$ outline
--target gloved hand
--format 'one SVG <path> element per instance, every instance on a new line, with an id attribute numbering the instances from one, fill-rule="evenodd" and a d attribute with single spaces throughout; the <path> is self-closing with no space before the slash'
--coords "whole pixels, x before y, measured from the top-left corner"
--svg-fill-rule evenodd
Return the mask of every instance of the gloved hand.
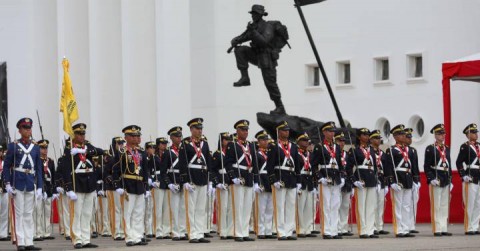
<path id="1" fill-rule="evenodd" d="M 222 183 L 220 183 L 216 185 L 216 188 L 224 190 L 226 188 L 224 184 Z"/>
<path id="2" fill-rule="evenodd" d="M 345 180 L 346 179 L 342 178 L 341 179 L 340 187 L 342 188 L 345 184 Z"/>
<path id="3" fill-rule="evenodd" d="M 419 191 L 420 187 L 421 187 L 421 183 L 419 181 L 418 183 L 414 182 L 413 183 L 413 189 L 417 191 Z"/>
<path id="4" fill-rule="evenodd" d="M 43 198 L 43 195 L 42 188 L 38 188 L 36 191 L 36 199 L 39 200 Z"/>
<path id="5" fill-rule="evenodd" d="M 14 190 L 11 186 L 12 185 L 8 184 L 6 186 L 6 190 L 8 194 L 13 195 L 15 195 L 15 191 Z"/>
<path id="6" fill-rule="evenodd" d="M 52 197 L 52 201 L 55 200 L 57 200 L 59 198 L 59 194 L 53 194 Z"/>
<path id="7" fill-rule="evenodd" d="M 189 192 L 193 192 L 194 191 L 194 187 L 191 185 L 189 184 L 191 183 L 185 183 L 184 185 L 184 189 L 188 190 Z"/>
<path id="8" fill-rule="evenodd" d="M 377 184 L 376 188 L 376 192 L 380 192 L 382 189 L 380 184 Z"/>
<path id="9" fill-rule="evenodd" d="M 125 190 L 121 188 L 117 188 L 116 191 L 119 195 L 123 195 L 125 191 L 123 191 Z"/>
<path id="10" fill-rule="evenodd" d="M 72 156 L 75 156 L 77 154 L 84 154 L 86 153 L 86 149 L 76 148 L 75 147 L 70 150 L 72 151 L 70 151 Z"/>
<path id="11" fill-rule="evenodd" d="M 296 186 L 296 192 L 299 193 L 300 192 L 302 188 L 302 184 L 301 183 L 297 183 Z"/>
<path id="12" fill-rule="evenodd" d="M 179 192 L 178 191 L 176 187 L 173 183 L 169 184 L 168 186 L 171 191 L 171 192 L 175 193 Z"/>
<path id="13" fill-rule="evenodd" d="M 350 195 L 350 196 L 352 199 L 355 195 L 355 189 L 352 189 L 352 191 Z"/>
<path id="14" fill-rule="evenodd" d="M 67 195 L 70 199 L 70 200 L 75 201 L 77 200 L 77 194 L 76 196 L 75 192 L 71 191 L 69 191 L 68 190 Z"/>
<path id="15" fill-rule="evenodd" d="M 239 178 L 235 178 L 231 181 L 236 185 L 240 185 L 241 184 L 241 180 Z"/>
<path id="16" fill-rule="evenodd" d="M 159 188 L 160 186 L 160 182 L 158 181 L 154 181 L 156 182 L 153 182 L 149 185 L 155 188 Z"/>
<path id="17" fill-rule="evenodd" d="M 439 186 L 440 184 L 439 180 L 435 179 L 434 179 L 430 181 L 430 184 L 433 186 Z"/>
<path id="18" fill-rule="evenodd" d="M 472 181 L 472 178 L 470 176 L 466 175 L 464 176 L 463 177 L 463 182 L 467 183 Z"/>
<path id="19" fill-rule="evenodd" d="M 214 195 L 215 191 L 214 187 L 213 189 L 213 184 L 214 183 L 210 182 L 209 181 L 208 186 L 207 194 L 210 196 Z"/>
<path id="20" fill-rule="evenodd" d="M 274 185 L 275 188 L 280 189 L 282 188 L 282 184 L 279 182 L 275 182 Z"/>
<path id="21" fill-rule="evenodd" d="M 356 186 L 358 188 L 363 189 L 364 188 L 364 184 L 360 181 L 356 181 L 354 182 L 354 186 Z"/>
<path id="22" fill-rule="evenodd" d="M 144 196 L 146 197 L 144 198 L 150 198 L 151 196 L 151 192 L 150 191 L 146 191 Z"/>
<path id="23" fill-rule="evenodd" d="M 453 187 L 453 183 L 451 183 L 450 186 L 450 193 L 452 191 Z"/>
<path id="24" fill-rule="evenodd" d="M 48 196 L 47 198 L 47 193 L 45 192 L 43 192 L 42 200 L 43 198 L 43 200 L 47 200 Z"/>
<path id="25" fill-rule="evenodd" d="M 384 195 L 385 197 L 388 193 L 389 192 L 389 188 L 387 187 L 385 187 L 384 190 Z"/>
<path id="26" fill-rule="evenodd" d="M 253 188 L 255 193 L 261 193 L 262 191 L 262 190 L 258 184 L 259 183 L 254 183 L 254 187 Z"/>
<path id="27" fill-rule="evenodd" d="M 320 194 L 319 193 L 317 189 L 318 188 L 313 188 L 312 193 L 316 195 Z"/>
<path id="28" fill-rule="evenodd" d="M 105 192 L 102 190 L 100 190 L 97 192 L 98 196 L 105 196 Z"/>
<path id="29" fill-rule="evenodd" d="M 152 186 L 152 179 L 150 178 L 148 178 L 148 185 L 151 186 Z"/>
<path id="30" fill-rule="evenodd" d="M 326 178 L 321 178 L 319 181 L 320 183 L 324 185 L 328 185 L 328 182 Z"/>
<path id="31" fill-rule="evenodd" d="M 390 184 L 392 185 L 390 186 L 394 191 L 399 192 L 402 190 L 400 186 L 396 183 L 392 183 L 394 184 Z"/>
<path id="32" fill-rule="evenodd" d="M 63 194 L 64 193 L 64 189 L 61 187 L 57 187 L 56 190 L 58 193 Z"/>

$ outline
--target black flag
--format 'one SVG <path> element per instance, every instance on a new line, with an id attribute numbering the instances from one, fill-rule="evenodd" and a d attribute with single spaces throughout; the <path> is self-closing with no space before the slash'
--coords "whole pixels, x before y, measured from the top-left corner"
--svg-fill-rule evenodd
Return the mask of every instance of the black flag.
<path id="1" fill-rule="evenodd" d="M 303 6 L 311 4 L 319 3 L 324 1 L 326 0 L 295 0 L 296 3 L 298 3 L 298 5 Z"/>

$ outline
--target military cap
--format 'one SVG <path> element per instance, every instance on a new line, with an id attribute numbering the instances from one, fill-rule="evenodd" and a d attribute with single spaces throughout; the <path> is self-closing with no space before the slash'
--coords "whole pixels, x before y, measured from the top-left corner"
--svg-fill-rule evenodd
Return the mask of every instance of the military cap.
<path id="1" fill-rule="evenodd" d="M 398 124 L 400 125 L 397 125 L 390 130 L 390 133 L 394 135 L 403 134 L 407 133 L 405 131 L 405 126 L 402 124 Z"/>
<path id="2" fill-rule="evenodd" d="M 338 132 L 335 132 L 334 137 L 335 140 L 345 141 L 345 137 L 344 132 L 340 131 L 336 131 Z"/>
<path id="3" fill-rule="evenodd" d="M 404 130 L 407 138 L 411 138 L 413 137 L 412 132 L 413 134 L 413 129 L 411 128 L 405 128 Z"/>
<path id="4" fill-rule="evenodd" d="M 38 146 L 41 147 L 48 147 L 49 143 L 49 141 L 45 139 L 41 139 L 43 140 L 39 140 L 37 143 Z"/>
<path id="5" fill-rule="evenodd" d="M 381 139 L 381 135 L 380 130 L 373 130 L 372 132 L 371 130 L 370 137 L 372 139 Z"/>
<path id="6" fill-rule="evenodd" d="M 198 129 L 202 129 L 203 127 L 203 120 L 204 122 L 203 118 L 195 118 L 191 120 L 186 124 L 190 127 L 188 128 L 194 127 Z"/>
<path id="7" fill-rule="evenodd" d="M 430 131 L 430 133 L 435 134 L 445 134 L 445 128 L 444 124 L 438 124 L 434 126 Z"/>
<path id="8" fill-rule="evenodd" d="M 31 128 L 33 123 L 32 119 L 28 118 L 24 118 L 20 119 L 17 123 L 16 126 L 19 130 L 22 126 L 22 128 L 30 129 Z"/>
<path id="9" fill-rule="evenodd" d="M 234 124 L 234 128 L 237 129 L 247 129 L 248 131 L 249 127 L 249 121 L 244 119 L 238 121 Z"/>
<path id="10" fill-rule="evenodd" d="M 160 144 L 168 144 L 168 140 L 164 137 L 160 137 L 156 139 L 156 145 L 158 146 Z"/>
<path id="11" fill-rule="evenodd" d="M 141 127 L 140 127 L 136 125 L 128 125 L 130 126 L 126 126 L 122 131 L 125 135 L 136 136 L 140 136 L 141 134 Z"/>
<path id="12" fill-rule="evenodd" d="M 307 132 L 303 132 L 303 133 L 298 136 L 297 135 L 296 142 L 298 142 L 302 140 L 309 141 L 310 139 L 310 138 Z"/>
<path id="13" fill-rule="evenodd" d="M 327 130 L 332 132 L 335 131 L 336 127 L 334 122 L 333 121 L 329 121 L 329 122 L 324 123 L 320 128 L 321 131 L 323 131 Z"/>
<path id="14" fill-rule="evenodd" d="M 262 5 L 256 4 L 252 6 L 251 11 L 249 11 L 250 14 L 255 13 L 262 14 L 260 15 L 267 16 L 268 14 L 269 13 L 265 12 L 265 7 Z"/>
<path id="15" fill-rule="evenodd" d="M 182 127 L 178 126 L 174 126 L 176 127 L 173 127 L 166 133 L 170 136 L 181 137 L 182 135 Z"/>
<path id="16" fill-rule="evenodd" d="M 473 133 L 477 133 L 478 131 L 478 129 L 477 124 L 473 123 L 471 124 L 470 124 L 466 127 L 465 128 L 463 131 L 464 134 Z"/>
<path id="17" fill-rule="evenodd" d="M 268 135 L 266 131 L 264 130 L 262 130 L 260 131 L 255 134 L 255 138 L 258 140 L 264 139 L 268 139 Z"/>
<path id="18" fill-rule="evenodd" d="M 73 132 L 76 133 L 81 134 L 85 134 L 87 126 L 86 124 L 82 123 L 77 123 L 79 124 L 75 124 L 72 128 Z"/>
<path id="19" fill-rule="evenodd" d="M 357 135 L 359 136 L 363 134 L 364 135 L 368 135 L 369 137 L 370 133 L 370 130 L 366 128 L 360 128 L 358 129 L 357 130 Z"/>
<path id="20" fill-rule="evenodd" d="M 223 132 L 219 134 L 221 135 L 220 136 L 222 140 L 227 140 L 231 141 L 232 139 L 231 135 L 227 132 Z"/>
<path id="21" fill-rule="evenodd" d="M 280 121 L 282 122 L 277 123 L 276 128 L 278 130 L 286 131 L 290 130 L 290 128 L 287 122 L 288 121 Z"/>
<path id="22" fill-rule="evenodd" d="M 151 141 L 149 141 L 145 143 L 145 149 L 151 148 L 155 148 L 156 147 L 155 142 Z"/>

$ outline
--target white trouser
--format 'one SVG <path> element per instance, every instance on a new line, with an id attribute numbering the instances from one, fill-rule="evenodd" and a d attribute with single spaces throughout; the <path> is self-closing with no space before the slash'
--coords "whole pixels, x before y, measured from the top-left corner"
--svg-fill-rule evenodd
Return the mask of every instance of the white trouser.
<path id="1" fill-rule="evenodd" d="M 37 238 L 43 237 L 47 237 L 51 235 L 50 231 L 51 227 L 50 219 L 51 213 L 51 206 L 52 198 L 46 198 L 48 199 L 44 201 L 43 199 L 36 200 L 35 217 L 36 224 L 35 235 L 34 237 Z"/>
<path id="2" fill-rule="evenodd" d="M 206 214 L 207 186 L 200 186 L 196 185 L 194 191 L 190 192 L 185 189 L 185 196 L 187 216 L 187 230 L 189 239 L 197 239 L 204 238 L 204 234 L 206 221 Z"/>
<path id="3" fill-rule="evenodd" d="M 355 188 L 356 212 L 357 220 L 357 227 L 359 235 L 367 235 L 369 236 L 374 234 L 375 209 L 376 197 L 376 187 L 366 187 L 362 189 Z"/>
<path id="4" fill-rule="evenodd" d="M 321 198 L 320 199 L 321 207 L 320 205 L 321 211 L 321 220 L 322 234 L 325 235 L 334 236 L 338 235 L 338 230 L 339 212 L 341 196 L 341 189 L 340 185 L 331 186 L 320 184 L 319 186 L 320 194 Z"/>
<path id="5" fill-rule="evenodd" d="M 114 214 L 112 222 L 114 223 L 112 229 L 113 231 L 114 229 L 114 238 L 123 238 L 125 237 L 124 228 L 124 224 L 123 217 L 122 212 L 123 214 L 122 203 L 123 197 L 116 192 L 112 190 L 111 194 L 113 194 L 114 210 Z"/>
<path id="6" fill-rule="evenodd" d="M 295 212 L 296 188 L 282 188 L 278 189 L 275 187 L 273 187 L 274 191 L 273 193 L 274 198 L 275 208 L 274 215 L 276 224 L 277 232 L 277 237 L 287 237 L 292 236 L 293 232 L 295 228 Z"/>
<path id="7" fill-rule="evenodd" d="M 447 220 L 448 218 L 449 195 L 450 191 L 449 190 L 449 186 L 441 187 L 429 185 L 430 199 L 431 214 L 432 229 L 433 233 L 438 233 L 447 232 L 447 228 L 448 224 Z"/>
<path id="8" fill-rule="evenodd" d="M 170 194 L 170 205 L 172 213 L 172 233 L 173 237 L 184 237 L 186 233 L 186 222 L 185 201 L 184 192 L 182 191 L 183 192 L 171 193 Z"/>
<path id="9" fill-rule="evenodd" d="M 100 213 L 99 212 L 99 207 L 98 203 L 97 196 L 96 192 L 95 192 L 92 205 L 92 214 L 90 222 L 91 231 L 94 232 L 96 232 L 98 235 L 99 229 L 96 228 L 99 227 L 98 222 Z"/>
<path id="10" fill-rule="evenodd" d="M 413 189 L 412 187 L 412 196 L 413 201 L 412 210 L 414 216 L 410 218 L 408 225 L 409 230 L 415 230 L 416 221 L 415 223 L 416 218 L 419 198 L 419 189 Z"/>
<path id="11" fill-rule="evenodd" d="M 213 229 L 212 230 L 213 222 L 213 213 L 215 204 L 215 192 L 213 195 L 209 194 L 207 194 L 206 211 L 207 215 L 206 217 L 206 221 L 205 228 L 203 232 L 206 233 L 210 233 Z"/>
<path id="12" fill-rule="evenodd" d="M 401 191 L 397 192 L 391 189 L 393 217 L 393 227 L 395 235 L 400 234 L 405 234 L 409 233 L 409 226 L 408 224 L 413 216 L 412 207 L 412 189 L 404 189 L 403 187 Z"/>
<path id="13" fill-rule="evenodd" d="M 62 215 L 64 230 L 65 237 L 70 237 L 71 233 L 70 224 L 70 199 L 65 195 L 67 194 L 61 194 L 61 201 L 63 213 Z"/>
<path id="14" fill-rule="evenodd" d="M 4 192 L 0 193 L 0 238 L 6 238 L 8 234 L 8 220 L 9 206 L 9 202 L 8 193 Z"/>
<path id="15" fill-rule="evenodd" d="M 272 229 L 273 223 L 272 225 L 273 217 L 273 206 L 272 193 L 270 192 L 260 192 L 262 193 L 257 193 L 256 196 L 259 196 L 259 204 L 258 202 L 259 211 L 258 215 L 259 219 L 258 225 L 259 231 L 258 235 L 272 235 Z"/>
<path id="16" fill-rule="evenodd" d="M 303 190 L 302 190 L 301 194 L 298 195 L 297 202 L 297 208 L 298 212 L 297 212 L 299 231 L 297 234 L 310 234 L 311 232 L 313 222 L 314 218 L 313 215 L 314 195 L 313 191 Z"/>
<path id="17" fill-rule="evenodd" d="M 125 198 L 124 203 L 124 210 L 125 232 L 125 236 L 126 234 L 125 241 L 128 242 L 139 243 L 143 237 L 144 231 L 144 226 L 142 223 L 144 222 L 145 198 L 144 194 L 137 195 L 128 193 L 128 202 Z"/>
<path id="18" fill-rule="evenodd" d="M 91 233 L 90 231 L 92 214 L 93 210 L 93 205 L 95 197 L 95 191 L 90 193 L 77 193 L 77 199 L 74 203 L 74 214 L 72 226 L 72 231 L 74 239 L 74 243 L 77 244 L 79 243 L 83 245 L 90 243 Z"/>
<path id="19" fill-rule="evenodd" d="M 155 228 L 155 237 L 162 237 L 169 236 L 171 231 L 170 224 L 170 212 L 168 196 L 169 196 L 169 190 L 162 189 L 158 189 L 154 188 L 152 191 L 154 201 L 153 205 L 154 205 Z"/>
<path id="20" fill-rule="evenodd" d="M 100 220 L 99 224 L 101 224 L 101 233 L 99 234 L 106 235 L 111 235 L 111 231 L 110 224 L 108 199 L 106 196 L 100 196 L 102 197 L 98 197 L 99 201 L 98 213 L 98 217 Z"/>
<path id="21" fill-rule="evenodd" d="M 381 191 L 376 192 L 376 197 L 375 216 L 375 221 L 374 230 L 380 231 L 383 230 L 384 224 L 384 220 L 385 200 L 385 196 L 384 189 L 380 190 Z"/>
<path id="22" fill-rule="evenodd" d="M 338 231 L 340 233 L 345 233 L 349 232 L 348 223 L 350 214 L 351 204 L 351 192 L 341 192 L 341 202 L 339 210 L 339 214 Z"/>
<path id="23" fill-rule="evenodd" d="M 34 199 L 34 191 L 29 192 L 16 190 L 14 198 L 15 218 L 15 228 L 17 240 L 17 246 L 29 246 L 33 245 L 34 223 L 33 219 Z"/>
<path id="24" fill-rule="evenodd" d="M 233 215 L 231 195 L 230 189 L 216 189 L 217 195 L 217 228 L 219 236 L 224 237 L 230 236 L 234 236 L 233 227 Z"/>
<path id="25" fill-rule="evenodd" d="M 463 199 L 465 206 L 465 211 L 466 215 L 465 219 L 468 219 L 464 223 L 466 232 L 475 231 L 479 231 L 480 211 L 480 189 L 478 184 L 470 183 L 463 183 Z"/>
<path id="26" fill-rule="evenodd" d="M 249 226 L 251 213 L 252 209 L 253 193 L 253 188 L 240 185 L 231 185 L 230 187 L 232 195 L 234 207 L 233 206 L 234 229 L 234 237 L 249 237 Z"/>
<path id="27" fill-rule="evenodd" d="M 152 190 L 152 197 L 146 198 L 145 199 L 145 218 L 144 222 L 145 226 L 145 234 L 148 235 L 153 235 L 154 222 L 153 219 L 154 210 L 154 198 L 151 198 L 155 196 L 153 189 Z M 155 207 L 158 207 L 158 203 L 156 206 Z"/>

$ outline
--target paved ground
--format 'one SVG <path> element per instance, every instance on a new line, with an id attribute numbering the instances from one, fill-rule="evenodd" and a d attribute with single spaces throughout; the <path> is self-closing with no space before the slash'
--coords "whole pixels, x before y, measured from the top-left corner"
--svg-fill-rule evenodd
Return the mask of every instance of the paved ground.
<path id="1" fill-rule="evenodd" d="M 217 237 L 213 237 L 211 244 L 190 244 L 186 242 L 174 242 L 170 240 L 152 240 L 148 246 L 142 247 L 137 246 L 133 247 L 126 247 L 124 241 L 114 241 L 110 238 L 104 238 L 92 239 L 92 243 L 98 244 L 100 247 L 96 250 L 109 250 L 113 251 L 134 250 L 185 250 L 206 251 L 243 250 L 247 249 L 252 250 L 294 250 L 298 251 L 303 250 L 367 250 L 431 250 L 480 250 L 480 235 L 472 236 L 464 236 L 463 225 L 457 224 L 449 226 L 449 231 L 455 234 L 450 237 L 433 237 L 431 233 L 431 225 L 427 224 L 421 224 L 416 227 L 420 232 L 417 237 L 404 239 L 394 238 L 392 234 L 383 236 L 379 239 L 359 239 L 358 236 L 348 237 L 342 240 L 324 240 L 319 237 L 315 238 L 302 239 L 295 241 L 259 240 L 252 242 L 237 243 L 232 240 L 222 241 Z M 60 237 L 58 233 L 55 233 L 56 239 L 51 241 L 36 242 L 36 245 L 43 248 L 43 250 L 73 250 L 71 243 Z M 15 247 L 6 242 L 0 242 L 0 250 L 15 250 Z M 391 231 L 391 226 L 387 225 L 386 230 Z"/>

